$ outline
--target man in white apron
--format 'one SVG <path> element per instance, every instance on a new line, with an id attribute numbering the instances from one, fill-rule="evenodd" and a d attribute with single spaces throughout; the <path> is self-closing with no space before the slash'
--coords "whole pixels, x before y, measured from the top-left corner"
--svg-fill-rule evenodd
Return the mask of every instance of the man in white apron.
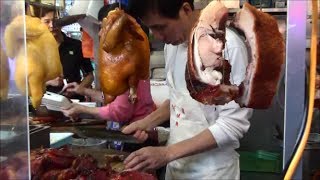
<path id="1" fill-rule="evenodd" d="M 252 109 L 241 108 L 233 101 L 223 106 L 214 106 L 204 105 L 192 99 L 186 87 L 185 76 L 185 71 L 187 59 L 187 47 L 189 34 L 199 15 L 199 11 L 193 9 L 193 0 L 133 0 L 132 5 L 138 13 L 137 16 L 142 18 L 143 22 L 151 29 L 155 37 L 158 38 L 166 43 L 165 50 L 167 81 L 170 91 L 170 99 L 164 102 L 156 111 L 140 121 L 132 124 L 123 130 L 124 133 L 130 133 L 135 132 L 135 136 L 142 140 L 147 138 L 146 130 L 150 130 L 166 120 L 170 119 L 170 134 L 167 146 L 163 147 L 149 147 L 143 148 L 129 155 L 125 162 L 126 168 L 130 170 L 150 170 L 158 168 L 167 164 L 166 175 L 166 179 L 239 179 L 239 159 L 235 149 L 239 147 L 239 140 L 248 129 L 250 125 L 248 120 L 252 113 Z M 226 46 L 223 55 L 229 61 L 232 66 L 232 71 L 230 79 L 231 83 L 240 84 L 245 76 L 245 72 L 248 62 L 247 51 L 244 42 L 234 31 L 227 29 L 226 34 Z M 136 2 L 139 6 L 134 6 Z"/>

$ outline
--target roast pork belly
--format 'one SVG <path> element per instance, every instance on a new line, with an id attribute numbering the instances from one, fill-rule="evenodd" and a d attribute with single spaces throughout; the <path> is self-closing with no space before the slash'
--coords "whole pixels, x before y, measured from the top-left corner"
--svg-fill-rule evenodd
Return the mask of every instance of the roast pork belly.
<path id="1" fill-rule="evenodd" d="M 235 26 L 244 32 L 250 51 L 250 63 L 247 68 L 246 78 L 245 79 L 242 87 L 244 87 L 243 94 L 237 101 L 243 106 L 254 108 L 267 108 L 269 107 L 276 92 L 281 72 L 285 57 L 285 44 L 281 34 L 278 29 L 278 25 L 276 19 L 272 16 L 266 13 L 261 12 L 248 3 L 245 3 L 242 9 L 237 14 L 234 22 Z"/>
<path id="2" fill-rule="evenodd" d="M 222 105 L 234 100 L 242 107 L 248 107 L 258 109 L 268 108 L 269 107 L 276 92 L 284 59 L 284 41 L 278 29 L 277 20 L 270 15 L 258 10 L 246 2 L 243 7 L 236 15 L 233 24 L 241 33 L 245 35 L 249 58 L 249 64 L 247 68 L 245 80 L 238 86 L 229 82 L 231 69 L 230 64 L 223 58 L 222 53 L 225 42 L 225 35 L 226 21 L 228 13 L 227 8 L 219 1 L 212 1 L 201 13 L 199 20 L 191 33 L 188 54 L 188 61 L 186 71 L 186 77 L 187 87 L 192 97 L 196 100 L 205 104 L 209 104 Z"/>
<path id="3" fill-rule="evenodd" d="M 225 38 L 225 31 L 228 14 L 228 9 L 219 1 L 212 1 L 202 12 L 196 25 L 192 31 L 189 43 L 188 54 L 188 60 L 186 70 L 186 84 L 191 96 L 196 100 L 206 104 L 213 104 L 222 105 L 232 100 L 238 96 L 239 90 L 237 86 L 231 85 L 229 80 L 231 69 L 229 62 L 222 57 L 222 52 L 224 48 L 226 39 Z"/>

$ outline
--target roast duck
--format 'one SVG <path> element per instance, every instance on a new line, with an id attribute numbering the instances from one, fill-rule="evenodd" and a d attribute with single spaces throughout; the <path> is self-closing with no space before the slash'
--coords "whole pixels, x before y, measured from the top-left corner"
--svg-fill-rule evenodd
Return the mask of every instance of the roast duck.
<path id="1" fill-rule="evenodd" d="M 214 105 L 223 105 L 234 100 L 242 107 L 248 107 L 258 109 L 269 108 L 276 91 L 285 57 L 285 46 L 284 41 L 280 32 L 275 18 L 268 14 L 264 13 L 247 3 L 244 4 L 242 9 L 237 13 L 232 23 L 235 28 L 240 32 L 245 35 L 249 58 L 249 64 L 246 71 L 246 76 L 244 80 L 239 86 L 230 83 L 230 77 L 231 67 L 227 59 L 224 59 L 222 54 L 226 41 L 225 36 L 228 13 L 228 9 L 218 0 L 214 0 L 203 9 L 197 22 L 192 31 L 190 37 L 188 53 L 188 59 L 186 71 L 186 79 L 187 87 L 192 98 L 204 104 Z"/>
<path id="2" fill-rule="evenodd" d="M 150 47 L 147 36 L 134 18 L 127 14 L 123 10 L 117 9 L 109 12 L 108 16 L 103 19 L 102 28 L 99 34 L 100 35 L 99 56 L 99 71 L 101 88 L 103 92 L 106 104 L 113 101 L 115 97 L 122 94 L 130 88 L 129 99 L 132 104 L 137 100 L 136 90 L 138 85 L 139 80 L 143 80 L 149 78 Z"/>
<path id="3" fill-rule="evenodd" d="M 150 174 L 136 171 L 115 171 L 111 166 L 112 161 L 119 161 L 119 158 L 106 156 L 105 163 L 102 167 L 98 167 L 98 161 L 89 154 L 74 155 L 68 148 L 63 147 L 58 149 L 42 149 L 32 150 L 30 154 L 31 176 L 31 180 L 68 180 L 72 179 L 77 180 L 156 180 L 156 177 Z M 17 154 L 6 161 L 1 163 L 0 172 L 0 180 L 21 179 L 26 179 L 23 176 L 27 175 L 28 165 L 26 160 L 28 156 L 27 152 L 23 152 Z"/>
<path id="4" fill-rule="evenodd" d="M 41 103 L 42 98 L 45 91 L 45 82 L 62 75 L 62 67 L 60 60 L 57 42 L 47 27 L 41 23 L 40 19 L 28 16 L 18 16 L 12 20 L 12 22 L 6 27 L 4 37 L 6 48 L 6 53 L 8 57 L 15 59 L 15 81 L 17 88 L 23 93 L 25 94 L 28 86 L 28 91 L 33 107 L 37 109 Z M 24 27 L 26 27 L 26 50 L 24 44 Z M 26 76 L 28 85 L 26 86 Z"/>

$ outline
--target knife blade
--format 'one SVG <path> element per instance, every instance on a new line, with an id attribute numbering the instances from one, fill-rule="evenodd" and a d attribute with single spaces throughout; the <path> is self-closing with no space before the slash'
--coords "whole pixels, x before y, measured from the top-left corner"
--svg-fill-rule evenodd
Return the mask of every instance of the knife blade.
<path id="1" fill-rule="evenodd" d="M 55 127 L 62 127 L 79 126 L 88 126 L 101 125 L 105 125 L 106 123 L 105 121 L 99 120 L 88 119 L 84 120 L 83 118 L 83 120 L 78 122 L 74 122 L 70 120 L 71 121 L 57 122 L 52 122 L 51 121 L 50 126 Z"/>
<path id="2" fill-rule="evenodd" d="M 120 131 L 116 130 L 108 130 L 104 127 L 100 127 L 84 126 L 76 126 L 75 128 L 79 136 L 85 138 L 93 138 L 106 140 L 115 141 L 121 141 L 125 143 L 138 144 L 142 144 L 136 138 L 131 135 L 125 134 Z"/>

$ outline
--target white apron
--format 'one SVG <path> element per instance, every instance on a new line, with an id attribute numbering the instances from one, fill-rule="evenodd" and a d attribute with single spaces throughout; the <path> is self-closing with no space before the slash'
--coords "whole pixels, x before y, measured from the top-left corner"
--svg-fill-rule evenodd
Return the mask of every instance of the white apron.
<path id="1" fill-rule="evenodd" d="M 187 90 L 184 75 L 186 64 L 186 45 L 178 45 L 176 53 L 173 50 L 166 59 L 172 60 L 167 63 L 167 81 L 170 91 L 170 136 L 167 144 L 173 144 L 192 137 L 198 134 L 209 127 L 209 123 L 206 118 L 209 113 L 210 119 L 217 119 L 218 114 L 215 110 L 214 106 L 205 106 L 192 99 Z M 239 167 L 238 154 L 232 149 L 223 149 L 218 148 L 191 156 L 179 159 L 171 162 L 167 165 L 166 174 L 166 180 L 177 179 L 190 179 L 194 180 L 205 179 L 239 179 Z"/>

